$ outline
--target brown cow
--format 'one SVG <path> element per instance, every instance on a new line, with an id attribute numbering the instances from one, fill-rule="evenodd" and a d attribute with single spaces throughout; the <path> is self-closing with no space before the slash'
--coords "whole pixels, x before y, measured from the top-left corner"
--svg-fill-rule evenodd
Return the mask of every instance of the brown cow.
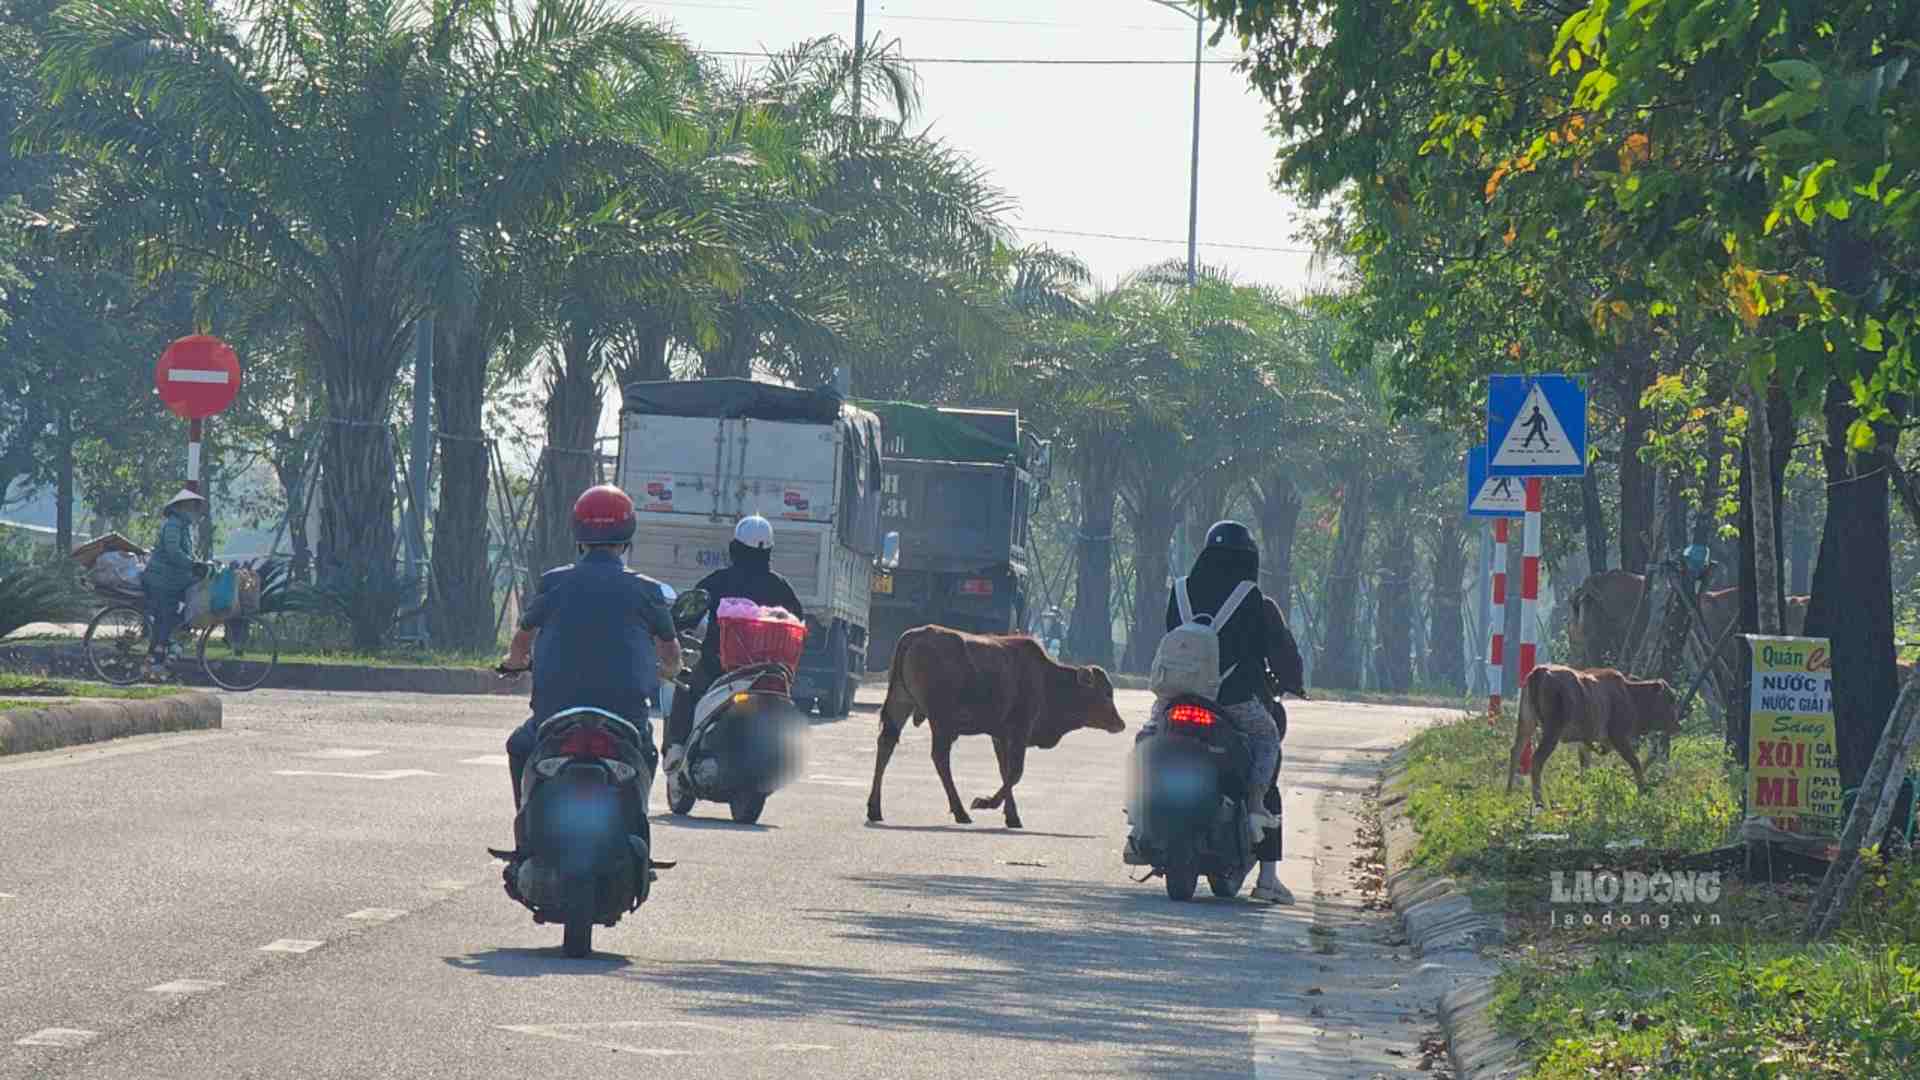
<path id="1" fill-rule="evenodd" d="M 1053 748 L 1066 733 L 1085 726 L 1117 734 L 1126 728 L 1115 706 L 1112 682 L 1102 668 L 1065 666 L 1052 661 L 1039 643 L 1029 637 L 975 635 L 937 626 L 923 626 L 903 632 L 893 654 L 886 700 L 880 711 L 881 728 L 867 815 L 870 822 L 882 822 L 881 795 L 883 774 L 909 715 L 916 725 L 930 720 L 933 763 L 946 791 L 955 822 L 971 824 L 951 775 L 951 749 L 960 735 L 991 735 L 1003 784 L 993 797 L 974 799 L 973 809 L 1004 808 L 1007 828 L 1022 827 L 1012 792 L 1022 775 L 1027 748 Z"/>
<path id="2" fill-rule="evenodd" d="M 1633 741 L 1655 731 L 1669 739 L 1679 731 L 1677 708 L 1672 688 L 1663 680 L 1635 680 L 1609 668 L 1583 670 L 1560 665 L 1541 665 L 1523 683 L 1515 741 L 1510 756 L 1507 790 L 1513 791 L 1523 751 L 1538 726 L 1542 739 L 1533 761 L 1531 782 L 1535 805 L 1545 806 L 1542 790 L 1543 776 L 1547 761 L 1563 737 L 1579 743 L 1582 768 L 1588 767 L 1588 746 L 1612 747 L 1633 771 L 1637 785 L 1645 790 L 1644 771 L 1633 750 Z"/>
<path id="3" fill-rule="evenodd" d="M 1569 639 L 1575 659 L 1592 666 L 1626 662 L 1631 659 L 1620 656 L 1641 600 L 1645 576 L 1616 568 L 1589 577 L 1569 594 Z M 1720 641 L 1729 624 L 1740 616 L 1740 589 L 1736 586 L 1701 593 L 1700 600 L 1709 641 Z M 1785 634 L 1798 636 L 1803 629 L 1809 601 L 1808 596 L 1789 596 L 1782 614 Z M 1740 671 L 1746 661 L 1736 642 L 1728 639 L 1721 651 L 1735 671 Z"/>

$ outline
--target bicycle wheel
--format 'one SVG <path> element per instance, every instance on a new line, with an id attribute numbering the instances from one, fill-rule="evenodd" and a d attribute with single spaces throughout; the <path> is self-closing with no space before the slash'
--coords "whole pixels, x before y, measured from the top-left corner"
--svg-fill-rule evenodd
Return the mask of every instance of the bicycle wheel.
<path id="1" fill-rule="evenodd" d="M 246 692 L 262 685 L 271 674 L 277 662 L 278 644 L 271 618 L 252 617 L 231 620 L 210 626 L 201 633 L 198 653 L 200 663 L 210 680 L 223 689 Z"/>
<path id="2" fill-rule="evenodd" d="M 116 605 L 105 608 L 95 616 L 88 626 L 83 642 L 90 666 L 99 678 L 114 685 L 132 685 L 142 677 L 150 648 L 150 626 L 144 612 L 132 606 Z"/>

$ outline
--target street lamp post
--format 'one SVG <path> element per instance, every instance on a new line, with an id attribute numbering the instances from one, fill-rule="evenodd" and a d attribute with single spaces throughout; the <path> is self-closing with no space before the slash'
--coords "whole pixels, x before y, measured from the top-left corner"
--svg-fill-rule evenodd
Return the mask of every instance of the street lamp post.
<path id="1" fill-rule="evenodd" d="M 1200 150 L 1200 118 L 1201 83 L 1204 43 L 1205 16 L 1196 3 L 1191 7 L 1177 0 L 1153 0 L 1156 4 L 1181 13 L 1195 22 L 1195 49 L 1192 138 L 1190 174 L 1189 223 L 1187 276 L 1189 289 L 1197 285 L 1197 228 L 1198 194 L 1197 188 Z"/>

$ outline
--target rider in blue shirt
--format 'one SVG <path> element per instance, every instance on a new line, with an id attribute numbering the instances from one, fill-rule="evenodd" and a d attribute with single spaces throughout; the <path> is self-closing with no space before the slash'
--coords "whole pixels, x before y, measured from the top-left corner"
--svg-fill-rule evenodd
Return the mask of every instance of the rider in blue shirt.
<path id="1" fill-rule="evenodd" d="M 575 564 L 550 570 L 542 576 L 538 592 L 525 609 L 502 669 L 524 670 L 532 659 L 533 683 L 530 717 L 506 740 L 516 812 L 520 805 L 522 773 L 536 746 L 540 723 L 555 713 L 573 707 L 596 707 L 623 717 L 639 728 L 650 779 L 658 764 L 649 721 L 649 704 L 657 695 L 661 672 L 678 673 L 681 663 L 680 648 L 659 583 L 625 568 L 624 558 L 637 524 L 632 500 L 616 486 L 604 485 L 585 491 L 573 506 L 574 534 L 582 555 Z"/>

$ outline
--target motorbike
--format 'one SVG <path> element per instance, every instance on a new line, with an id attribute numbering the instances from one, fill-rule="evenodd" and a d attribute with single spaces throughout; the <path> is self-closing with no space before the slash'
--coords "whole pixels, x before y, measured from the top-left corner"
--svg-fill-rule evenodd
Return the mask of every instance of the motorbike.
<path id="1" fill-rule="evenodd" d="M 1246 826 L 1251 752 L 1247 740 L 1226 721 L 1221 707 L 1204 697 L 1184 696 L 1170 700 L 1158 729 L 1139 738 L 1133 752 L 1132 794 L 1128 814 L 1134 827 L 1125 862 L 1152 868 L 1142 881 L 1163 875 L 1169 899 L 1183 903 L 1194 896 L 1199 878 L 1204 875 L 1214 896 L 1224 899 L 1236 897 L 1256 860 Z"/>
<path id="2" fill-rule="evenodd" d="M 771 795 L 791 780 L 798 770 L 807 720 L 792 698 L 793 680 L 806 630 L 796 623 L 791 631 L 773 625 L 770 637 L 749 637 L 731 656 L 723 643 L 723 656 L 729 665 L 692 706 L 692 721 L 685 752 L 668 778 L 669 808 L 674 815 L 687 816 L 700 800 L 727 804 L 734 823 L 757 824 Z M 682 610 L 705 612 L 710 597 L 697 588 L 684 593 L 675 601 L 676 627 L 682 626 Z M 676 681 L 675 696 L 691 694 L 691 662 Z M 701 641 L 682 629 L 683 650 L 699 651 Z"/>
<path id="3" fill-rule="evenodd" d="M 531 910 L 535 923 L 563 925 L 563 954 L 571 959 L 590 955 L 594 924 L 611 928 L 647 900 L 657 871 L 675 865 L 651 860 L 645 793 L 650 790 L 658 755 L 640 727 L 613 712 L 591 706 L 558 711 L 540 725 L 534 752 L 528 757 L 521 780 L 521 805 L 515 819 L 515 851 L 487 850 L 508 863 L 502 875 L 508 896 Z M 501 668 L 500 675 L 517 678 L 525 670 Z"/>

